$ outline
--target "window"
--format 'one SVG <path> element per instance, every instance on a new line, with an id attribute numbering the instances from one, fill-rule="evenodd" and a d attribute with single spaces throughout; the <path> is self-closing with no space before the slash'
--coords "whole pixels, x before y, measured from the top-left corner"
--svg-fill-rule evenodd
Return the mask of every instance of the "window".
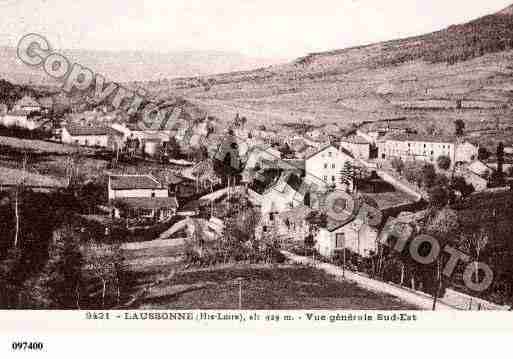
<path id="1" fill-rule="evenodd" d="M 332 182 L 335 182 L 335 176 L 332 176 Z"/>
<path id="2" fill-rule="evenodd" d="M 338 249 L 344 249 L 345 247 L 345 233 L 338 233 L 336 234 L 335 243 L 335 248 Z"/>
<path id="3" fill-rule="evenodd" d="M 326 175 L 324 176 L 323 177 L 324 181 L 328 181 L 326 180 L 328 179 Z"/>
<path id="4" fill-rule="evenodd" d="M 331 157 L 332 156 L 332 152 L 328 152 L 328 156 Z"/>
<path id="5" fill-rule="evenodd" d="M 155 198 L 155 192 L 152 192 L 151 194 L 151 198 Z"/>
<path id="6" fill-rule="evenodd" d="M 330 168 L 335 169 L 335 164 L 332 164 L 332 167 Z"/>
<path id="7" fill-rule="evenodd" d="M 274 213 L 269 213 L 269 217 L 270 221 L 274 221 Z"/>
<path id="8" fill-rule="evenodd" d="M 324 165 L 325 170 L 326 169 L 328 168 L 328 164 L 326 162 Z"/>

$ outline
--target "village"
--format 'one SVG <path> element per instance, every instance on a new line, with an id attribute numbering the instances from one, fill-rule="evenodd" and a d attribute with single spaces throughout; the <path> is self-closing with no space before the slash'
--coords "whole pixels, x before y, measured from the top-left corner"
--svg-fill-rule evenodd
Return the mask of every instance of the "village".
<path id="1" fill-rule="evenodd" d="M 178 256 L 191 265 L 208 266 L 231 259 L 235 261 L 286 261 L 297 255 L 330 264 L 349 272 L 402 287 L 419 295 L 432 295 L 431 267 L 424 269 L 398 262 L 383 244 L 395 240 L 386 229 L 406 223 L 418 228 L 422 227 L 435 210 L 441 213 L 457 208 L 466 213 L 479 213 L 474 209 L 480 198 L 510 198 L 513 178 L 513 143 L 499 143 L 496 149 L 481 146 L 474 136 L 466 134 L 464 121 L 455 121 L 453 134 L 442 134 L 431 128 L 425 133 L 386 119 L 378 123 L 342 128 L 336 125 L 310 126 L 300 122 L 295 126 L 271 129 L 253 124 L 242 112 L 229 119 L 220 119 L 198 109 L 186 110 L 183 102 L 177 102 L 181 116 L 155 129 L 147 129 L 127 114 L 103 105 L 85 110 L 80 105 L 72 108 L 58 119 L 46 104 L 53 101 L 38 100 L 26 94 L 10 108 L 4 104 L 0 124 L 4 132 L 11 130 L 0 142 L 7 154 L 16 152 L 12 140 L 20 132 L 25 141 L 41 141 L 66 148 L 50 169 L 28 170 L 31 155 L 26 146 L 17 152 L 18 163 L 2 159 L 2 165 L 20 174 L 15 180 L 4 180 L 0 185 L 4 190 L 46 192 L 70 190 L 81 197 L 80 224 L 73 224 L 73 231 L 92 233 L 103 241 L 116 241 L 125 249 L 152 249 L 150 262 L 165 255 L 167 242 L 183 249 Z M 499 308 L 483 298 L 472 298 L 473 293 L 463 290 L 461 276 L 444 283 L 446 303 L 462 309 Z M 338 193 L 344 216 L 331 216 L 327 198 Z M 27 133 L 46 132 L 46 138 L 35 140 Z M 53 180 L 41 181 L 34 173 L 48 173 Z M 494 222 L 500 220 L 493 208 Z M 404 234 L 406 241 L 413 234 Z M 176 254 L 169 262 L 176 263 Z M 160 265 L 168 263 L 161 258 Z"/>

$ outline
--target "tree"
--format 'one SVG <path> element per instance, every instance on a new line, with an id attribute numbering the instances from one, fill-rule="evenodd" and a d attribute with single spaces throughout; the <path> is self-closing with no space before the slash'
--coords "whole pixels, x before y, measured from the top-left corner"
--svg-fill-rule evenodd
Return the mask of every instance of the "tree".
<path id="1" fill-rule="evenodd" d="M 80 247 L 80 238 L 69 225 L 65 225 L 54 231 L 53 237 L 53 243 L 50 244 L 48 252 L 48 260 L 42 271 L 37 277 L 32 279 L 32 285 L 36 290 L 38 296 L 34 298 L 39 302 L 46 303 L 50 308 L 69 309 L 80 309 L 80 305 L 82 277 L 81 268 L 83 263 L 83 259 Z"/>
<path id="2" fill-rule="evenodd" d="M 100 281 L 100 289 L 99 293 L 101 299 L 94 305 L 104 309 L 108 306 L 119 305 L 121 298 L 121 278 L 123 270 L 122 262 L 123 258 L 118 244 L 113 245 L 96 243 L 91 239 L 87 244 L 83 246 L 84 253 L 83 257 L 85 274 L 89 275 L 91 281 Z M 113 288 L 114 291 L 108 292 L 108 288 Z M 115 297 L 108 302 L 111 297 Z M 113 295 L 108 295 L 113 292 Z"/>
<path id="3" fill-rule="evenodd" d="M 431 206 L 437 208 L 441 208 L 448 204 L 451 198 L 451 193 L 446 187 L 438 185 L 431 187 L 428 192 L 429 196 L 429 201 Z"/>
<path id="4" fill-rule="evenodd" d="M 423 231 L 434 238 L 442 249 L 450 244 L 454 246 L 454 242 L 457 240 L 460 227 L 457 211 L 445 207 L 445 208 L 439 210 L 435 208 L 429 215 L 424 228 Z M 439 254 L 436 259 L 436 263 L 435 286 L 433 296 L 434 297 L 433 304 L 433 311 L 436 307 L 437 300 L 443 287 L 442 264 L 442 258 Z"/>
<path id="5" fill-rule="evenodd" d="M 489 242 L 488 229 L 480 224 L 475 224 L 466 228 L 466 230 L 461 236 L 460 248 L 469 253 L 471 257 L 475 263 L 475 281 L 479 283 L 478 272 L 478 265 L 480 258 L 482 252 Z"/>
<path id="6" fill-rule="evenodd" d="M 422 168 L 422 182 L 425 187 L 428 188 L 432 187 L 435 182 L 437 175 L 436 177 L 436 172 L 434 167 L 432 164 L 426 163 Z"/>
<path id="7" fill-rule="evenodd" d="M 504 155 L 504 144 L 501 142 L 500 141 L 497 147 L 497 173 L 501 176 L 503 175 Z"/>
<path id="8" fill-rule="evenodd" d="M 402 159 L 397 157 L 394 157 L 391 162 L 391 166 L 400 174 L 402 174 L 405 167 L 405 165 Z"/>
<path id="9" fill-rule="evenodd" d="M 343 167 L 340 172 L 341 182 L 341 184 L 345 185 L 349 187 L 350 187 L 354 180 L 354 171 L 352 163 L 350 161 L 346 161 Z"/>
<path id="10" fill-rule="evenodd" d="M 425 130 L 427 134 L 432 136 L 437 134 L 438 130 L 433 124 L 427 125 Z"/>
<path id="11" fill-rule="evenodd" d="M 290 159 L 294 158 L 295 154 L 293 150 L 290 147 L 287 142 L 283 142 L 285 143 L 278 148 L 278 149 L 281 153 L 284 159 Z"/>
<path id="12" fill-rule="evenodd" d="M 448 171 L 451 165 L 451 161 L 449 157 L 444 155 L 442 155 L 437 158 L 437 164 L 440 169 Z"/>
<path id="13" fill-rule="evenodd" d="M 478 158 L 480 161 L 484 161 L 488 159 L 490 156 L 491 155 L 489 151 L 486 147 L 479 147 L 478 152 Z"/>
<path id="14" fill-rule="evenodd" d="M 422 167 L 420 166 L 418 162 L 410 161 L 411 162 L 406 162 L 403 170 L 403 174 L 404 176 L 409 182 L 414 183 L 420 186 L 423 184 Z"/>
<path id="15" fill-rule="evenodd" d="M 165 143 L 165 149 L 166 153 L 169 158 L 177 158 L 180 154 L 180 147 L 178 143 L 175 138 L 173 136 L 169 138 L 169 141 Z"/>
<path id="16" fill-rule="evenodd" d="M 463 177 L 459 176 L 456 176 L 452 178 L 451 183 L 450 185 L 452 190 L 460 192 L 463 197 L 466 197 L 475 191 L 475 189 L 473 185 L 472 184 L 468 184 Z"/>
<path id="17" fill-rule="evenodd" d="M 455 135 L 458 136 L 462 136 L 464 135 L 465 123 L 463 120 L 459 119 L 458 119 L 454 121 L 455 129 Z"/>

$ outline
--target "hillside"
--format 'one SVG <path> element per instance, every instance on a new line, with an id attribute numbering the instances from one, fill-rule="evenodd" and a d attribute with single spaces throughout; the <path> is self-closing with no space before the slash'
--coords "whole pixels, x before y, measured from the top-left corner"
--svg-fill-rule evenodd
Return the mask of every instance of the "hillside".
<path id="1" fill-rule="evenodd" d="M 460 118 L 466 121 L 468 129 L 485 127 L 488 120 L 505 124 L 511 121 L 512 114 L 509 108 L 513 92 L 513 6 L 501 11 L 464 24 L 451 26 L 444 30 L 420 36 L 334 51 L 310 54 L 287 64 L 272 66 L 251 71 L 237 72 L 199 78 L 183 78 L 157 85 L 140 84 L 153 93 L 171 93 L 183 96 L 203 106 L 219 117 L 229 119 L 238 112 L 257 123 L 271 124 L 309 120 L 316 124 L 333 123 L 344 125 L 355 122 L 372 121 L 388 118 L 405 117 L 418 123 L 421 118 L 424 124 L 434 123 L 452 127 L 453 120 Z M 456 109 L 458 99 L 462 101 L 462 109 Z"/>
<path id="2" fill-rule="evenodd" d="M 101 74 L 110 80 L 119 82 L 140 81 L 158 81 L 163 79 L 188 76 L 202 76 L 226 72 L 252 69 L 261 66 L 278 63 L 283 60 L 277 59 L 255 58 L 236 53 L 217 51 L 192 51 L 165 53 L 138 51 L 111 51 L 89 50 L 66 50 L 56 49 L 56 51 L 65 55 L 68 59 L 88 67 Z M 16 48 L 0 47 L 0 76 L 10 81 L 18 83 L 47 84 L 56 84 L 41 69 L 28 67 L 17 58 Z"/>

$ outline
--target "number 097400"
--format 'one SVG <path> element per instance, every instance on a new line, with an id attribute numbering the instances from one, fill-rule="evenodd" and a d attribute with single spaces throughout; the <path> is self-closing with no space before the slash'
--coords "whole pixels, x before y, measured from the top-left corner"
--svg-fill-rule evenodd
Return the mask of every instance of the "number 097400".
<path id="1" fill-rule="evenodd" d="M 12 350 L 17 351 L 29 351 L 33 350 L 35 351 L 39 351 L 43 350 L 44 346 L 42 342 L 13 342 L 12 345 Z"/>

